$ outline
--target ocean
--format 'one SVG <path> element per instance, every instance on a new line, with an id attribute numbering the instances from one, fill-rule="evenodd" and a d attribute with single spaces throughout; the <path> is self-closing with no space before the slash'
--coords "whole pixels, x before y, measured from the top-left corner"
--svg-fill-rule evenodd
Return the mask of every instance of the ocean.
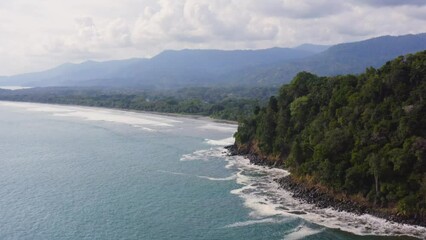
<path id="1" fill-rule="evenodd" d="M 279 188 L 273 179 L 288 175 L 288 171 L 251 165 L 248 160 L 240 156 L 228 156 L 224 146 L 234 143 L 232 136 L 238 126 L 208 120 L 95 108 L 24 103 L 0 102 L 0 239 L 144 239 L 148 240 L 165 239 L 181 240 L 194 239 L 245 239 L 397 239 L 426 238 L 426 228 L 391 223 L 368 215 L 359 216 L 327 209 L 320 209 L 292 198 L 291 194 Z"/>

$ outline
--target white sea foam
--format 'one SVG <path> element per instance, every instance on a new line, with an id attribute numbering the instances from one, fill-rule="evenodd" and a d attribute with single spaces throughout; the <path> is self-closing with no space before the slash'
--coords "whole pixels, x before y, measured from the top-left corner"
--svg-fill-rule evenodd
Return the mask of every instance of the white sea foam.
<path id="1" fill-rule="evenodd" d="M 229 228 L 244 227 L 258 224 L 271 223 L 275 224 L 279 223 L 283 223 L 290 220 L 286 219 L 268 218 L 263 218 L 265 219 L 254 220 L 250 220 L 242 222 L 238 222 L 231 224 L 225 226 L 224 228 Z"/>
<path id="2" fill-rule="evenodd" d="M 76 117 L 81 118 L 92 121 L 104 121 L 109 122 L 122 123 L 130 125 L 137 127 L 147 126 L 162 127 L 170 127 L 174 126 L 165 122 L 151 120 L 143 116 L 132 116 L 128 114 L 116 114 L 115 112 L 101 111 L 93 111 L 79 110 L 81 111 L 76 111 L 65 113 L 58 113 L 54 114 L 55 116 L 72 117 Z"/>
<path id="3" fill-rule="evenodd" d="M 158 116 L 146 113 L 138 113 L 116 110 L 105 109 L 85 107 L 69 106 L 65 106 L 31 103 L 9 102 L 0 102 L 0 106 L 7 106 L 26 109 L 24 110 L 39 112 L 45 112 L 60 117 L 72 117 L 92 121 L 101 121 L 118 123 L 130 125 L 148 131 L 156 131 L 152 128 L 159 128 L 161 129 L 174 127 L 174 124 L 182 122 L 171 118 Z"/>
<path id="4" fill-rule="evenodd" d="M 282 189 L 274 179 L 286 176 L 290 173 L 284 170 L 258 166 L 250 164 L 249 160 L 239 156 L 236 156 L 227 158 L 230 163 L 228 168 L 238 170 L 236 182 L 243 186 L 230 192 L 242 198 L 246 207 L 251 210 L 250 216 L 254 218 L 267 218 L 280 216 L 285 217 L 291 216 L 298 217 L 313 223 L 329 228 L 338 229 L 360 235 L 380 235 L 384 236 L 397 235 L 403 235 L 417 237 L 422 239 L 426 238 L 426 228 L 417 226 L 405 225 L 387 221 L 367 214 L 360 216 L 346 212 L 340 212 L 330 208 L 324 209 L 315 206 L 293 198 L 290 192 Z M 315 235 L 317 230 L 311 231 L 305 227 L 297 233 L 291 233 L 290 238 L 287 234 L 286 239 L 292 239 L 298 236 L 306 236 L 307 231 Z"/>
<path id="5" fill-rule="evenodd" d="M 231 170 L 235 170 L 235 174 L 229 177 L 223 178 L 217 178 L 202 176 L 196 176 L 215 181 L 235 180 L 241 187 L 231 191 L 231 193 L 236 195 L 243 199 L 244 206 L 251 210 L 249 215 L 253 220 L 228 225 L 227 227 L 241 227 L 252 224 L 274 222 L 278 219 L 287 218 L 300 218 L 313 223 L 332 229 L 338 229 L 360 235 L 402 236 L 403 235 L 416 237 L 422 239 L 426 239 L 426 228 L 422 227 L 395 223 L 366 214 L 361 216 L 346 212 L 341 212 L 328 208 L 319 208 L 312 204 L 308 204 L 292 197 L 291 193 L 282 189 L 274 179 L 280 178 L 291 174 L 287 171 L 282 169 L 271 168 L 250 164 L 249 160 L 240 156 L 227 157 L 222 148 L 210 148 L 212 149 L 200 150 L 183 156 L 181 161 L 192 160 L 208 161 L 217 157 L 222 157 L 228 160 L 226 167 Z M 314 229 L 303 225 L 298 230 L 290 232 L 286 235 L 284 239 L 300 239 L 307 236 L 320 233 L 323 229 Z M 186 175 L 179 173 L 173 173 L 171 174 Z"/>
<path id="6" fill-rule="evenodd" d="M 207 179 L 213 181 L 228 181 L 236 179 L 236 175 L 230 175 L 232 176 L 222 178 L 218 178 L 205 176 L 196 176 L 203 179 Z"/>
<path id="7" fill-rule="evenodd" d="M 156 132 L 156 130 L 149 128 L 145 127 L 141 127 L 142 130 L 150 132 Z"/>
<path id="8" fill-rule="evenodd" d="M 157 170 L 157 172 L 169 174 L 173 175 L 188 176 L 192 177 L 196 177 L 209 180 L 212 181 L 230 181 L 235 179 L 237 177 L 234 175 L 228 177 L 220 178 L 219 178 L 204 176 L 196 176 L 185 173 L 169 171 L 165 170 Z"/>
<path id="9" fill-rule="evenodd" d="M 234 144 L 235 140 L 235 138 L 231 137 L 229 138 L 228 138 L 217 140 L 206 139 L 205 142 L 208 144 L 216 146 L 225 146 L 229 145 Z"/>
<path id="10" fill-rule="evenodd" d="M 208 159 L 208 155 L 206 153 L 210 151 L 208 150 L 198 150 L 194 152 L 189 154 L 184 154 L 180 159 L 180 161 L 185 161 L 202 160 L 207 161 Z"/>
<path id="11" fill-rule="evenodd" d="M 192 153 L 188 154 L 184 154 L 180 159 L 180 161 L 208 161 L 213 157 L 225 157 L 225 153 L 226 153 L 223 148 L 216 148 L 218 147 L 214 148 L 206 149 L 202 150 L 198 150 Z"/>
<path id="12" fill-rule="evenodd" d="M 295 240 L 302 239 L 306 237 L 320 233 L 325 229 L 315 229 L 308 227 L 303 224 L 297 227 L 298 228 L 293 229 L 285 234 L 284 239 L 287 240 L 292 239 L 290 240 Z"/>
<path id="13" fill-rule="evenodd" d="M 184 155 L 181 160 L 202 160 L 206 161 L 215 157 L 221 156 L 228 161 L 226 168 L 233 170 L 237 173 L 234 176 L 235 180 L 241 187 L 231 191 L 231 193 L 236 195 L 243 199 L 244 206 L 251 210 L 249 215 L 252 219 L 254 225 L 258 220 L 267 219 L 300 218 L 327 228 L 338 229 L 360 235 L 403 236 L 411 236 L 423 239 L 426 238 L 426 228 L 422 227 L 400 224 L 388 221 L 366 214 L 361 216 L 346 212 L 341 212 L 328 208 L 327 209 L 319 208 L 312 204 L 308 204 L 292 197 L 291 193 L 281 188 L 274 179 L 280 178 L 291 174 L 283 169 L 265 167 L 251 164 L 248 159 L 240 156 L 226 156 L 222 148 L 212 148 L 205 150 L 200 150 L 188 155 Z M 314 229 L 303 225 L 296 231 L 288 233 L 284 239 L 298 239 L 321 232 L 324 229 Z M 263 220 L 266 222 L 271 220 Z"/>
<path id="14" fill-rule="evenodd" d="M 217 157 L 225 158 L 228 162 L 226 167 L 235 171 L 235 181 L 242 187 L 230 191 L 243 199 L 245 206 L 252 211 L 250 215 L 256 220 L 260 219 L 290 217 L 298 217 L 328 228 L 339 229 L 361 235 L 406 235 L 426 239 L 426 228 L 415 226 L 394 223 L 369 215 L 358 216 L 347 212 L 339 212 L 332 209 L 321 209 L 293 198 L 290 192 L 281 189 L 274 179 L 289 175 L 287 171 L 280 169 L 276 169 L 253 165 L 245 158 L 237 156 L 227 157 L 222 147 L 209 148 L 181 156 L 181 161 L 197 160 L 208 161 Z M 24 103 L 0 102 L 0 106 L 8 106 L 21 108 L 32 111 L 46 112 L 65 117 L 77 117 L 89 120 L 118 122 L 137 126 L 141 128 L 147 128 L 154 130 L 158 128 L 171 128 L 176 122 L 160 117 L 153 118 L 148 115 L 121 111 L 79 107 Z M 231 132 L 235 131 L 236 127 L 225 125 L 211 123 L 200 126 L 200 128 Z M 183 173 L 163 171 L 158 171 L 176 175 L 188 175 Z"/>
<path id="15" fill-rule="evenodd" d="M 102 121 L 130 125 L 141 129 L 145 131 L 176 131 L 178 132 L 187 127 L 186 125 L 190 123 L 194 129 L 205 129 L 209 132 L 197 131 L 188 134 L 194 134 L 197 136 L 208 135 L 212 129 L 221 132 L 232 133 L 236 131 L 236 125 L 212 122 L 202 120 L 188 119 L 145 112 L 135 112 L 112 109 L 64 105 L 45 104 L 37 103 L 15 102 L 0 101 L 0 106 L 13 107 L 35 112 L 44 112 L 59 117 L 66 117 L 77 118 L 90 121 Z M 231 138 L 215 140 L 207 140 L 207 143 L 212 145 L 223 146 L 223 144 L 231 144 Z M 185 131 L 180 134 L 187 134 Z"/>
<path id="16" fill-rule="evenodd" d="M 165 173 L 173 175 L 189 176 L 190 176 L 189 174 L 177 172 L 170 171 L 164 170 L 157 170 L 157 172 Z"/>
<path id="17" fill-rule="evenodd" d="M 73 110 L 67 109 L 61 109 L 57 107 L 47 106 L 42 106 L 38 107 L 28 108 L 28 110 L 33 111 L 40 112 L 57 113 L 64 113 L 73 112 Z"/>
<path id="18" fill-rule="evenodd" d="M 213 130 L 223 132 L 227 132 L 232 133 L 236 132 L 237 128 L 237 125 L 226 124 L 214 123 L 210 123 L 197 127 L 200 129 Z"/>

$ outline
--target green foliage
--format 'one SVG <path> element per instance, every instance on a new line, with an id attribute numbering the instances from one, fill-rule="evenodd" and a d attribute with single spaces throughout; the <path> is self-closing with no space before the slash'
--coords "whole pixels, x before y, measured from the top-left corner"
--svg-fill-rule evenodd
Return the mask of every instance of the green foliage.
<path id="1" fill-rule="evenodd" d="M 351 75 L 322 78 L 306 72 L 299 73 L 290 84 L 281 87 L 277 100 L 277 106 L 272 107 L 273 99 L 267 107 L 257 110 L 257 116 L 242 120 L 237 133 L 237 143 L 244 144 L 254 141 L 258 142 L 263 153 L 283 157 L 285 166 L 291 169 L 294 174 L 303 176 L 308 175 L 317 181 L 335 190 L 355 195 L 360 194 L 373 203 L 383 206 L 395 206 L 403 214 L 426 214 L 426 51 L 397 58 L 378 69 L 368 68 L 365 73 L 357 76 Z"/>
<path id="2" fill-rule="evenodd" d="M 267 104 L 269 96 L 277 89 L 273 88 L 246 88 L 242 87 L 234 88 L 220 88 L 199 87 L 195 88 L 183 88 L 175 90 L 150 90 L 83 88 L 38 88 L 15 91 L 0 91 L 0 100 L 23 101 L 48 103 L 69 104 L 114 108 L 171 113 L 177 113 L 209 116 L 220 119 L 233 120 L 235 121 L 241 118 L 252 114 L 254 108 L 260 104 Z"/>

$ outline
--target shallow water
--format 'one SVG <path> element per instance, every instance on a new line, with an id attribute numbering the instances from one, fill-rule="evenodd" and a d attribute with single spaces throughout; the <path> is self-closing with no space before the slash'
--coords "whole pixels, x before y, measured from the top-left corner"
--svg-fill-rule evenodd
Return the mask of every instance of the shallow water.
<path id="1" fill-rule="evenodd" d="M 270 169 L 251 165 L 243 157 L 227 157 L 223 146 L 232 143 L 232 135 L 237 126 L 199 120 L 93 108 L 20 103 L 0 102 L 0 239 L 246 239 L 407 239 L 407 237 L 380 237 L 376 235 L 410 235 L 422 238 L 426 237 L 425 229 L 389 223 L 369 216 L 356 216 L 327 209 L 317 209 L 311 205 L 300 203 L 276 185 L 271 179 L 289 174 L 285 170 Z"/>

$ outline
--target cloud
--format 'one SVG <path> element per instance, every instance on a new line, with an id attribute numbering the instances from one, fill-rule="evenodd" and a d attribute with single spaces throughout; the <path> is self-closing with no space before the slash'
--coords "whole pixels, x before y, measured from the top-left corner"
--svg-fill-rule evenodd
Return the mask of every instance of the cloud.
<path id="1" fill-rule="evenodd" d="M 374 6 L 379 6 L 383 7 L 392 6 L 400 6 L 409 5 L 420 6 L 424 6 L 426 5 L 426 1 L 422 0 L 359 0 L 359 2 L 369 5 Z"/>
<path id="2" fill-rule="evenodd" d="M 25 72 L 46 68 L 66 62 L 77 62 L 89 59 L 104 60 L 152 56 L 166 49 L 201 48 L 230 49 L 251 49 L 294 46 L 304 43 L 333 44 L 342 42 L 355 41 L 382 35 L 400 35 L 410 33 L 426 32 L 426 0 L 351 0 L 347 1 L 335 0 L 158 0 L 123 0 L 119 1 L 107 0 L 44 0 L 34 3 L 30 0 L 15 0 L 0 2 L 0 31 L 4 37 L 0 39 L 0 43 L 2 47 L 0 75 Z"/>
<path id="3" fill-rule="evenodd" d="M 248 1 L 248 4 L 252 11 L 258 11 L 264 15 L 269 16 L 281 17 L 294 18 L 306 19 L 319 18 L 336 14 L 346 10 L 348 8 L 347 4 L 343 1 L 333 0 L 306 0 L 302 1 L 284 0 L 265 0 L 261 1 Z"/>
<path id="4" fill-rule="evenodd" d="M 103 43 L 107 46 L 120 47 L 131 47 L 132 45 L 130 28 L 128 23 L 123 19 L 119 18 L 117 18 L 108 23 L 105 27 L 101 33 Z"/>
<path id="5" fill-rule="evenodd" d="M 406 15 L 406 16 L 414 18 L 418 20 L 426 21 L 426 5 L 422 7 L 406 7 L 400 10 L 403 11 Z"/>
<path id="6" fill-rule="evenodd" d="M 144 48 L 148 45 L 161 46 L 166 47 L 180 42 L 182 45 L 193 44 L 197 46 L 201 46 L 207 43 L 218 42 L 260 41 L 273 39 L 277 36 L 279 29 L 275 23 L 251 13 L 247 11 L 242 11 L 236 14 L 240 8 L 239 1 L 224 1 L 188 0 L 184 1 L 160 1 L 154 10 L 151 6 L 145 8 L 142 15 L 137 19 L 132 33 L 134 45 Z"/>
<path id="7" fill-rule="evenodd" d="M 125 20 L 118 18 L 106 22 L 101 26 L 97 26 L 93 18 L 91 17 L 80 17 L 75 19 L 75 26 L 74 30 L 71 34 L 52 36 L 44 40 L 42 48 L 35 51 L 40 55 L 45 53 L 49 53 L 59 55 L 69 55 L 72 60 L 78 60 L 86 58 L 97 58 L 105 56 L 104 50 L 107 53 L 108 49 L 119 48 L 126 48 L 132 46 L 130 29 Z"/>

